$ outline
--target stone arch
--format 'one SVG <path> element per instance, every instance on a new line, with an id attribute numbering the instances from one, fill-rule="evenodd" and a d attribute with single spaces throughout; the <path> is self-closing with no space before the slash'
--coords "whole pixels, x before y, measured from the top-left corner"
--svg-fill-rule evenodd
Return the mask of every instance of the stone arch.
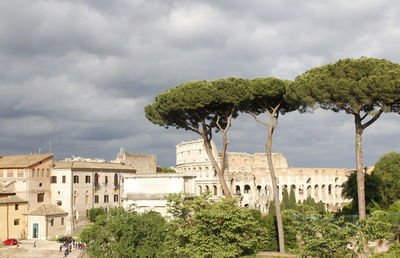
<path id="1" fill-rule="evenodd" d="M 314 198 L 317 199 L 319 198 L 319 186 L 317 183 L 314 187 Z"/>
<path id="2" fill-rule="evenodd" d="M 328 186 L 328 195 L 331 196 L 332 194 L 332 186 L 330 183 Z"/>
<path id="3" fill-rule="evenodd" d="M 206 191 L 209 191 L 209 187 L 210 186 L 206 185 L 205 186 Z"/>
<path id="4" fill-rule="evenodd" d="M 241 190 L 239 185 L 236 185 L 235 191 L 237 195 L 240 195 L 241 194 Z"/>
<path id="5" fill-rule="evenodd" d="M 335 185 L 335 195 L 336 197 L 340 197 L 341 193 L 340 191 L 341 189 L 339 185 Z"/>
<path id="6" fill-rule="evenodd" d="M 202 192 L 202 186 L 200 185 L 199 184 L 198 189 L 199 194 L 202 194 L 203 190 Z"/>
<path id="7" fill-rule="evenodd" d="M 311 186 L 310 184 L 307 188 L 307 197 L 311 197 Z"/>
<path id="8" fill-rule="evenodd" d="M 321 198 L 325 200 L 326 198 L 326 188 L 325 184 L 321 186 L 321 192 L 322 190 Z"/>
<path id="9" fill-rule="evenodd" d="M 261 189 L 262 189 L 261 185 L 257 185 L 257 189 L 256 187 L 257 191 L 257 195 L 258 193 L 259 195 L 262 193 Z"/>
<path id="10" fill-rule="evenodd" d="M 249 185 L 246 184 L 244 187 L 244 193 L 246 194 L 247 193 L 251 193 L 251 189 Z"/>
<path id="11" fill-rule="evenodd" d="M 217 186 L 215 185 L 213 185 L 213 193 L 215 197 L 218 193 Z"/>
<path id="12" fill-rule="evenodd" d="M 233 185 L 234 179 L 231 179 L 230 184 Z"/>
<path id="13" fill-rule="evenodd" d="M 335 183 L 338 183 L 339 179 L 337 176 L 335 179 Z"/>
<path id="14" fill-rule="evenodd" d="M 300 185 L 298 191 L 299 196 L 303 196 L 304 194 L 304 185 Z"/>

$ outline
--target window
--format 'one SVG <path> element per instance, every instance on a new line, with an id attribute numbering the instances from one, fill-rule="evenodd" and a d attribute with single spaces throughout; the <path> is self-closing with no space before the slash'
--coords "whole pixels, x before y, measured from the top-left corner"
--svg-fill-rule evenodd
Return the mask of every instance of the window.
<path id="1" fill-rule="evenodd" d="M 99 196 L 97 195 L 95 195 L 95 203 L 99 203 Z"/>
<path id="2" fill-rule="evenodd" d="M 14 226 L 16 226 L 20 224 L 20 220 L 18 219 L 14 219 Z"/>
<path id="3" fill-rule="evenodd" d="M 54 218 L 50 219 L 50 226 L 54 226 L 54 219 L 52 219 Z"/>
<path id="4" fill-rule="evenodd" d="M 73 204 L 76 205 L 77 198 L 76 194 L 73 198 Z"/>
<path id="5" fill-rule="evenodd" d="M 79 183 L 79 176 L 75 175 L 74 176 L 74 183 Z"/>
<path id="6" fill-rule="evenodd" d="M 42 177 L 44 177 L 44 172 L 45 172 L 43 167 L 42 172 Z"/>
<path id="7" fill-rule="evenodd" d="M 86 195 L 86 204 L 88 204 L 89 197 L 90 196 Z"/>
<path id="8" fill-rule="evenodd" d="M 64 218 L 61 218 L 61 225 L 64 225 Z"/>
<path id="9" fill-rule="evenodd" d="M 114 185 L 117 185 L 118 183 L 118 175 L 116 172 L 114 175 Z"/>
<path id="10" fill-rule="evenodd" d="M 51 176 L 51 184 L 53 184 L 57 183 L 57 176 Z"/>
<path id="11" fill-rule="evenodd" d="M 19 204 L 15 204 L 15 210 L 19 210 Z"/>
<path id="12" fill-rule="evenodd" d="M 37 202 L 44 202 L 44 193 L 38 193 L 37 198 Z"/>
<path id="13" fill-rule="evenodd" d="M 94 176 L 94 184 L 97 185 L 98 185 L 99 182 L 98 182 L 100 175 L 97 173 L 95 173 Z"/>
<path id="14" fill-rule="evenodd" d="M 109 199 L 109 196 L 108 195 L 104 195 L 104 203 L 108 203 Z"/>
<path id="15" fill-rule="evenodd" d="M 37 169 L 37 173 L 36 176 L 39 177 L 40 177 L 40 169 Z"/>
<path id="16" fill-rule="evenodd" d="M 35 169 L 32 169 L 32 177 L 35 177 Z"/>
<path id="17" fill-rule="evenodd" d="M 118 198 L 119 200 L 118 196 L 119 198 L 118 194 L 115 194 L 114 197 L 114 202 L 118 202 Z"/>
<path id="18" fill-rule="evenodd" d="M 48 168 L 47 171 L 46 175 L 48 178 L 50 174 L 50 170 Z"/>
<path id="19" fill-rule="evenodd" d="M 66 183 L 66 176 L 64 174 L 62 177 L 62 183 Z"/>
<path id="20" fill-rule="evenodd" d="M 85 176 L 85 183 L 90 183 L 90 176 Z"/>
<path id="21" fill-rule="evenodd" d="M 105 184 L 108 184 L 108 176 L 105 176 Z"/>

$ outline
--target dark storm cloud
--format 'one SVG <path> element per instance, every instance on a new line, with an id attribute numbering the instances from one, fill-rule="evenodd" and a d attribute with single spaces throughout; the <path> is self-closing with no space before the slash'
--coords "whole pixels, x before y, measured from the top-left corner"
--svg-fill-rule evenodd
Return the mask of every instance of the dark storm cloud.
<path id="1" fill-rule="evenodd" d="M 146 120 L 143 109 L 159 92 L 189 80 L 214 79 L 234 76 L 248 78 L 274 76 L 292 80 L 307 69 L 346 57 L 374 56 L 400 62 L 397 44 L 400 39 L 400 8 L 396 1 L 269 1 L 171 1 L 150 1 L 146 0 L 120 1 L 95 0 L 81 1 L 0 1 L 0 155 L 49 151 L 50 145 L 57 158 L 76 155 L 113 159 L 121 146 L 132 152 L 157 154 L 159 165 L 175 165 L 175 145 L 180 142 L 198 138 L 195 134 L 174 128 L 166 129 L 154 125 Z M 283 116 L 275 134 L 273 150 L 284 153 L 291 166 L 354 167 L 353 122 L 351 116 L 324 111 L 317 111 L 312 114 L 291 113 Z M 399 140 L 400 123 L 398 117 L 389 115 L 379 119 L 365 134 L 365 156 L 368 164 L 373 164 L 382 153 L 393 150 L 400 151 Z M 264 151 L 265 130 L 247 116 L 242 114 L 231 127 L 229 150 L 254 153 Z M 214 135 L 218 143 L 220 135 Z"/>

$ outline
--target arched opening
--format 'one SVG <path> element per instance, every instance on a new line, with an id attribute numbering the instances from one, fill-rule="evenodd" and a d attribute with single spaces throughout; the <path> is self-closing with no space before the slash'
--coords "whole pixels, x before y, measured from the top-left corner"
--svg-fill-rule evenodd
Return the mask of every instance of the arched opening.
<path id="1" fill-rule="evenodd" d="M 311 187 L 310 184 L 307 188 L 307 197 L 311 197 Z"/>
<path id="2" fill-rule="evenodd" d="M 217 186 L 215 185 L 213 187 L 214 195 L 215 197 L 218 193 L 217 190 Z"/>
<path id="3" fill-rule="evenodd" d="M 333 185 L 329 184 L 328 189 L 328 195 L 332 195 L 332 186 Z"/>
<path id="4" fill-rule="evenodd" d="M 304 194 L 304 185 L 300 185 L 299 188 L 299 192 L 298 192 L 300 196 L 303 196 Z"/>
<path id="5" fill-rule="evenodd" d="M 261 194 L 261 189 L 262 189 L 261 185 L 258 185 L 257 188 L 257 194 L 261 195 L 259 194 Z"/>
<path id="6" fill-rule="evenodd" d="M 251 189 L 249 185 L 245 185 L 244 188 L 244 193 L 246 194 L 250 193 Z"/>
<path id="7" fill-rule="evenodd" d="M 319 184 L 315 185 L 314 190 L 314 195 L 315 199 L 318 199 L 319 195 L 319 185 L 317 185 Z"/>
<path id="8" fill-rule="evenodd" d="M 326 186 L 324 185 L 323 184 L 321 188 L 322 194 L 322 199 L 326 199 Z"/>
<path id="9" fill-rule="evenodd" d="M 209 186 L 207 185 L 205 187 L 207 192 L 208 190 L 209 192 Z"/>
<path id="10" fill-rule="evenodd" d="M 239 185 L 236 185 L 236 189 L 235 190 L 237 195 L 240 195 L 241 194 L 241 190 Z"/>
<path id="11" fill-rule="evenodd" d="M 202 193 L 202 186 L 199 185 L 198 187 L 198 191 L 201 195 Z"/>

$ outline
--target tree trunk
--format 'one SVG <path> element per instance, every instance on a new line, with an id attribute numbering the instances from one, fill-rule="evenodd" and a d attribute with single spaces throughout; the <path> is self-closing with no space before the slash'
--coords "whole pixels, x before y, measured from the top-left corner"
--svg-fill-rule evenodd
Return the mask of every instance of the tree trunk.
<path id="1" fill-rule="evenodd" d="M 273 123 L 273 117 L 271 117 L 271 121 L 270 126 L 268 132 L 268 138 L 266 146 L 266 151 L 267 157 L 270 173 L 273 191 L 275 206 L 276 215 L 277 221 L 278 233 L 279 245 L 279 249 L 281 253 L 285 253 L 285 247 L 284 236 L 283 225 L 280 206 L 279 195 L 279 190 L 277 184 L 275 173 L 273 165 L 271 149 L 272 149 L 272 145 Z"/>
<path id="2" fill-rule="evenodd" d="M 205 147 L 206 152 L 214 168 L 217 172 L 218 177 L 221 185 L 221 187 L 226 198 L 232 198 L 232 195 L 225 181 L 224 176 L 221 172 L 221 170 L 214 156 L 213 156 L 211 148 L 210 143 L 205 135 L 202 135 Z M 222 162 L 225 162 L 225 160 L 222 160 Z"/>
<path id="3" fill-rule="evenodd" d="M 362 137 L 363 129 L 361 124 L 361 120 L 359 116 L 357 114 L 355 117 L 355 128 L 356 133 L 355 138 L 356 160 L 357 179 L 358 197 L 358 199 L 359 219 L 364 220 L 366 219 L 366 213 L 365 192 L 365 174 L 363 166 L 363 158 Z"/>

